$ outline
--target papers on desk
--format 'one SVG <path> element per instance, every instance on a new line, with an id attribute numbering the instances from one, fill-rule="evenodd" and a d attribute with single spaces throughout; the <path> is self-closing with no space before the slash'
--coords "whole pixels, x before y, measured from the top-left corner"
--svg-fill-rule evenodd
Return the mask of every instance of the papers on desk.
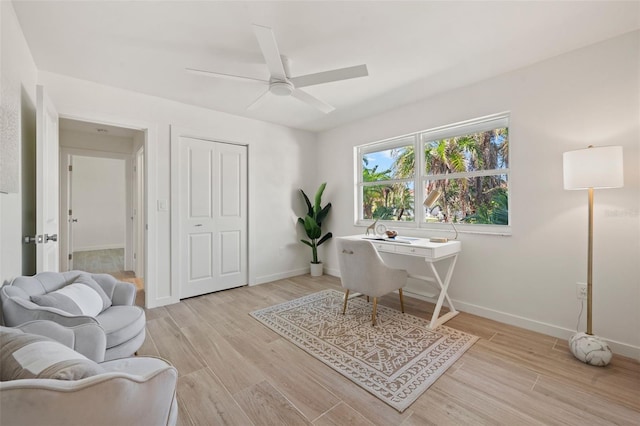
<path id="1" fill-rule="evenodd" d="M 403 237 L 387 238 L 388 237 L 374 236 L 375 237 L 364 236 L 363 239 L 378 241 L 382 241 L 398 243 L 402 243 L 411 244 L 413 240 L 414 241 L 418 240 L 418 238 Z"/>

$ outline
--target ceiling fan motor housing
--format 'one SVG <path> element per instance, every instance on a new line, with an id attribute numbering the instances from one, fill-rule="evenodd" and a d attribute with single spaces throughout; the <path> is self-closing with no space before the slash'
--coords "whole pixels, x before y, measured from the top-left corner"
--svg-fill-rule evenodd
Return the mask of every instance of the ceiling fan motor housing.
<path id="1" fill-rule="evenodd" d="M 294 87 L 292 83 L 285 81 L 277 81 L 270 83 L 269 91 L 273 94 L 279 96 L 287 96 L 292 94 Z"/>

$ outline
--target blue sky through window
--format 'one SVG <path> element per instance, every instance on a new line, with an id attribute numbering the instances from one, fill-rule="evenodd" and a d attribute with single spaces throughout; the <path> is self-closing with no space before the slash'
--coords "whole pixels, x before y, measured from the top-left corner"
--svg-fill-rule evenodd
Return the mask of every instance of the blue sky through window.
<path id="1" fill-rule="evenodd" d="M 362 165 L 372 170 L 377 165 L 377 172 L 382 172 L 386 170 L 390 170 L 394 160 L 391 156 L 392 150 L 391 149 L 383 151 L 368 153 L 363 157 L 367 159 L 368 163 Z"/>

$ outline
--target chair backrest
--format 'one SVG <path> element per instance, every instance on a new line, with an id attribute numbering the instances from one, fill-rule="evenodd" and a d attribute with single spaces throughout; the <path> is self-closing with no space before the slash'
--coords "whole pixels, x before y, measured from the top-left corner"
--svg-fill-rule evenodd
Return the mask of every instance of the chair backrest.
<path id="1" fill-rule="evenodd" d="M 13 279 L 9 284 L 4 286 L 9 295 L 13 297 L 22 297 L 27 299 L 31 296 L 36 295 L 43 295 L 59 289 L 73 282 L 77 277 L 83 273 L 82 271 L 69 271 L 67 272 L 42 272 L 32 276 L 20 276 Z"/>
<path id="2" fill-rule="evenodd" d="M 341 238 L 335 238 L 342 283 L 343 287 L 369 296 L 378 297 L 402 287 L 406 284 L 407 274 L 405 270 L 392 268 L 386 265 L 370 241 Z"/>

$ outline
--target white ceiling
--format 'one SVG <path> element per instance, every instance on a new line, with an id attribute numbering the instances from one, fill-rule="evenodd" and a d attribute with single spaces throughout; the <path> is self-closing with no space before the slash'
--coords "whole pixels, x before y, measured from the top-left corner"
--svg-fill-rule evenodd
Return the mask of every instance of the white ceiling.
<path id="1" fill-rule="evenodd" d="M 413 102 L 437 93 L 463 86 L 640 28 L 640 5 L 638 1 L 616 2 L 541 1 L 399 2 L 260 1 L 256 2 L 184 1 L 48 1 L 14 0 L 13 4 L 36 64 L 39 69 L 239 115 L 312 131 L 320 131 Z M 291 75 L 295 76 L 366 63 L 369 70 L 368 77 L 304 88 L 311 94 L 336 107 L 336 111 L 326 115 L 291 97 L 273 97 L 257 110 L 247 111 L 246 107 L 265 90 L 262 86 L 189 74 L 183 70 L 190 67 L 268 79 L 268 72 L 251 27 L 252 23 L 272 27 L 282 54 L 291 59 Z"/>

